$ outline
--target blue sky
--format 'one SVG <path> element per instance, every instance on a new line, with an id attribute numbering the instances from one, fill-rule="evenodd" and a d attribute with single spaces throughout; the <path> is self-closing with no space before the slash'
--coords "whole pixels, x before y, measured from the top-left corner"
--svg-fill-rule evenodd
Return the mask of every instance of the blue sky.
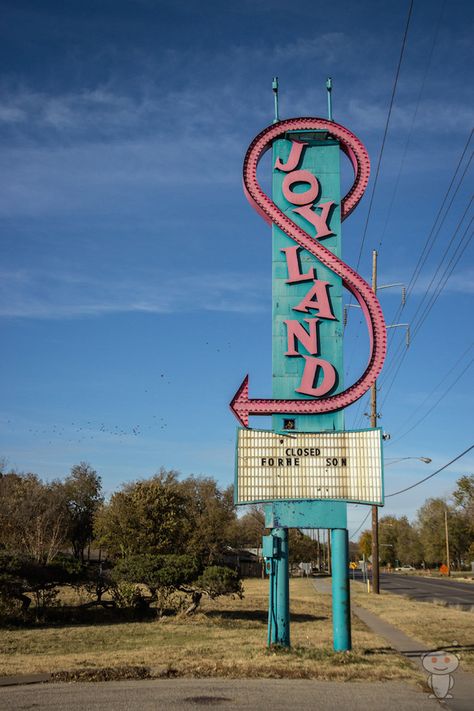
<path id="1" fill-rule="evenodd" d="M 144 1 L 2 2 L 0 136 L 2 142 L 0 213 L 0 311 L 2 343 L 0 454 L 13 466 L 51 478 L 66 475 L 73 464 L 86 459 L 101 473 L 107 493 L 126 481 L 153 474 L 160 466 L 216 477 L 223 486 L 232 481 L 236 423 L 227 406 L 244 374 L 249 371 L 254 396 L 271 394 L 271 231 L 247 204 L 241 189 L 241 162 L 251 138 L 273 120 L 272 76 L 280 76 L 281 116 L 326 115 L 325 79 L 334 77 L 334 118 L 354 131 L 368 147 L 375 174 L 409 3 L 351 2 L 314 3 L 253 0 L 236 3 Z M 372 249 L 379 248 L 379 283 L 409 282 L 472 127 L 472 3 L 454 0 L 416 0 L 360 265 L 360 272 L 369 279 Z M 441 215 L 442 225 L 403 311 L 398 315 L 399 289 L 379 292 L 387 322 L 416 322 L 416 312 L 431 281 L 444 285 L 437 269 L 466 208 L 467 212 L 440 270 L 466 248 L 414 339 L 391 388 L 391 377 L 404 350 L 404 329 L 394 329 L 379 398 L 382 427 L 393 436 L 385 457 L 432 457 L 430 466 L 411 459 L 386 468 L 386 492 L 401 488 L 445 464 L 472 443 L 472 303 L 474 288 L 473 252 L 469 242 L 471 164 L 450 203 L 472 150 L 472 141 Z M 472 472 L 474 457 L 468 456 L 424 486 L 388 501 L 383 513 L 413 515 L 427 496 L 448 494 L 459 475 Z M 358 377 L 366 347 L 366 332 L 352 309 L 345 341 L 346 384 Z M 374 179 L 365 198 L 343 227 L 344 260 L 356 266 Z M 346 427 L 366 427 L 366 398 L 346 411 Z M 366 508 L 350 508 L 351 529 L 357 528 Z"/>

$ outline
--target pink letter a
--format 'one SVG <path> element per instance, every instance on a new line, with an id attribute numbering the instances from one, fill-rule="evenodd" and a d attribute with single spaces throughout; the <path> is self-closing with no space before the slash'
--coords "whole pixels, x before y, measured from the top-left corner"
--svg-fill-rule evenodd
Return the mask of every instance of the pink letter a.
<path id="1" fill-rule="evenodd" d="M 292 309 L 298 311 L 307 313 L 309 309 L 318 309 L 318 316 L 323 319 L 328 319 L 335 320 L 335 316 L 333 314 L 328 291 L 329 281 L 314 280 L 314 284 L 299 304 Z"/>

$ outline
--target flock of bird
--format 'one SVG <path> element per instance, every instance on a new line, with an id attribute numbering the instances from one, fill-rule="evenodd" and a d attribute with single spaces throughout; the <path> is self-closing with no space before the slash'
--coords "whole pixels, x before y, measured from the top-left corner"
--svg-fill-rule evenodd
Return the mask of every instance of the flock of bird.
<path id="1" fill-rule="evenodd" d="M 148 424 L 112 425 L 105 422 L 91 419 L 87 420 L 77 420 L 62 424 L 53 424 L 46 427 L 44 423 L 40 426 L 32 426 L 25 428 L 30 434 L 43 440 L 52 445 L 59 438 L 68 443 L 73 444 L 82 443 L 89 440 L 100 439 L 105 435 L 117 439 L 120 443 L 125 442 L 133 437 L 139 437 L 151 431 L 165 430 L 168 425 L 164 418 L 154 414 Z M 7 425 L 14 426 L 14 422 L 8 418 Z M 146 388 L 144 393 L 149 393 Z"/>

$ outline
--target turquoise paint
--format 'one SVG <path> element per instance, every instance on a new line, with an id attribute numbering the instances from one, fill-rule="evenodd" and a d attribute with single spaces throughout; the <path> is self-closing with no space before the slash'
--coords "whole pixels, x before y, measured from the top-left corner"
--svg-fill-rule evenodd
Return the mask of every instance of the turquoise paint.
<path id="1" fill-rule="evenodd" d="M 286 526 L 290 528 L 329 528 L 333 527 L 342 528 L 347 528 L 347 507 L 345 502 L 331 500 L 329 501 L 303 501 L 299 502 L 279 501 L 273 502 L 271 506 L 265 506 L 265 524 L 266 528 L 271 528 L 280 527 L 282 520 Z"/>
<path id="2" fill-rule="evenodd" d="M 346 529 L 335 528 L 331 532 L 332 589 L 333 635 L 333 645 L 335 651 L 347 651 L 351 649 L 350 593 L 348 547 L 348 533 Z"/>
<path id="3" fill-rule="evenodd" d="M 311 285 L 310 281 L 293 284 L 286 284 L 288 276 L 285 254 L 280 251 L 286 247 L 294 246 L 294 242 L 277 227 L 273 225 L 272 230 L 272 302 L 273 306 L 272 321 L 272 351 L 273 397 L 281 399 L 312 399 L 308 396 L 294 392 L 300 383 L 304 365 L 304 358 L 285 356 L 287 343 L 286 328 L 282 321 L 295 318 L 305 326 L 304 318 L 315 318 L 314 312 L 304 313 L 294 311 L 293 307 L 305 296 Z M 322 240 L 323 245 L 341 257 L 340 182 L 340 153 L 339 142 L 332 140 L 309 140 L 297 169 L 307 169 L 318 177 L 321 189 L 317 202 L 334 201 L 335 205 L 328 223 L 335 234 Z M 339 375 L 339 382 L 333 393 L 341 392 L 343 388 L 343 325 L 342 280 L 305 250 L 299 252 L 303 272 L 310 266 L 315 266 L 316 277 L 331 284 L 329 291 L 335 320 L 321 320 L 319 324 L 320 356 L 334 365 Z M 272 429 L 283 430 L 283 419 L 294 419 L 298 431 L 328 431 L 344 429 L 344 415 L 342 411 L 320 415 L 276 415 L 272 417 Z M 293 206 L 283 197 L 282 184 L 286 173 L 273 169 L 272 190 L 273 200 L 293 221 L 310 233 L 314 234 L 314 227 L 299 215 L 293 212 Z M 278 156 L 285 163 L 291 148 L 291 140 L 279 139 L 273 145 L 273 166 Z"/>
<path id="4" fill-rule="evenodd" d="M 276 644 L 288 647 L 290 644 L 289 588 L 288 545 L 288 528 L 278 528 L 272 530 L 271 534 L 274 540 L 274 548 L 278 551 L 277 555 L 272 562 L 272 570 L 270 576 L 270 584 L 271 590 L 270 595 L 272 599 L 273 605 L 269 607 L 269 635 L 270 644 Z"/>
<path id="5" fill-rule="evenodd" d="M 272 394 L 275 399 L 309 398 L 294 391 L 300 384 L 304 366 L 304 358 L 285 356 L 287 340 L 284 319 L 296 319 L 304 324 L 304 318 L 315 317 L 314 313 L 303 314 L 292 309 L 311 287 L 310 281 L 287 285 L 286 256 L 280 251 L 295 244 L 278 227 L 272 225 Z M 341 256 L 340 181 L 340 149 L 337 140 L 309 140 L 297 169 L 307 169 L 318 178 L 321 188 L 316 204 L 331 200 L 335 205 L 328 222 L 333 235 L 323 240 L 324 245 L 338 256 Z M 308 266 L 315 266 L 315 278 L 331 283 L 330 295 L 334 320 L 321 320 L 319 327 L 320 356 L 334 365 L 340 378 L 333 393 L 343 391 L 343 325 L 342 280 L 305 250 L 299 252 L 302 270 L 306 272 Z M 332 528 L 338 525 L 348 508 L 340 502 L 291 502 L 291 508 L 277 503 L 265 507 L 266 514 L 281 526 L 272 530 L 272 535 L 284 537 L 288 535 L 287 529 L 296 520 L 314 520 L 314 527 L 326 527 L 329 520 Z M 285 559 L 283 553 L 270 577 L 272 609 L 269 618 L 280 621 L 271 640 L 279 644 L 289 645 L 289 590 L 280 586 L 278 595 L 275 585 L 275 577 L 288 570 L 287 547 Z M 272 415 L 272 430 L 284 430 L 284 419 L 294 419 L 295 430 L 308 432 L 344 430 L 344 412 L 340 411 L 318 415 Z M 282 188 L 285 172 L 273 169 L 272 182 L 272 194 L 275 204 L 296 223 L 309 233 L 314 235 L 314 227 L 294 211 L 283 195 Z M 350 649 L 350 628 L 341 605 L 350 608 L 350 602 L 340 594 L 333 598 L 333 618 L 338 620 L 337 649 Z M 344 522 L 345 543 L 340 535 L 336 536 L 336 551 L 333 555 L 333 576 L 340 580 L 347 571 L 348 544 Z M 278 157 L 285 163 L 291 149 L 291 131 L 287 138 L 274 141 L 272 152 L 272 167 Z M 340 504 L 337 517 L 331 518 L 334 503 Z"/>

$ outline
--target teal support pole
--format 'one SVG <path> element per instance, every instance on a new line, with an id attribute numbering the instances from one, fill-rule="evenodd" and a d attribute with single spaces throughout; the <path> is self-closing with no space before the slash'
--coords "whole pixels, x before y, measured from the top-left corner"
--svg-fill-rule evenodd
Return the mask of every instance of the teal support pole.
<path id="1" fill-rule="evenodd" d="M 268 621 L 267 647 L 272 644 L 273 632 L 276 623 L 275 619 L 275 615 L 274 596 L 273 598 L 275 583 L 275 572 L 274 568 L 275 562 L 273 558 L 266 562 L 266 569 L 269 575 L 269 598 Z"/>
<path id="2" fill-rule="evenodd" d="M 272 530 L 271 535 L 276 539 L 275 544 L 275 548 L 278 552 L 272 566 L 273 576 L 271 596 L 273 604 L 273 610 L 271 610 L 271 617 L 272 623 L 271 627 L 270 640 L 272 644 L 276 644 L 287 647 L 290 647 L 290 627 L 289 604 L 289 575 L 288 552 L 288 528 L 276 528 Z"/>
<path id="3" fill-rule="evenodd" d="M 350 591 L 349 575 L 348 536 L 348 529 L 332 529 L 331 534 L 332 591 L 333 629 L 333 643 L 335 651 L 349 651 L 351 647 Z"/>

